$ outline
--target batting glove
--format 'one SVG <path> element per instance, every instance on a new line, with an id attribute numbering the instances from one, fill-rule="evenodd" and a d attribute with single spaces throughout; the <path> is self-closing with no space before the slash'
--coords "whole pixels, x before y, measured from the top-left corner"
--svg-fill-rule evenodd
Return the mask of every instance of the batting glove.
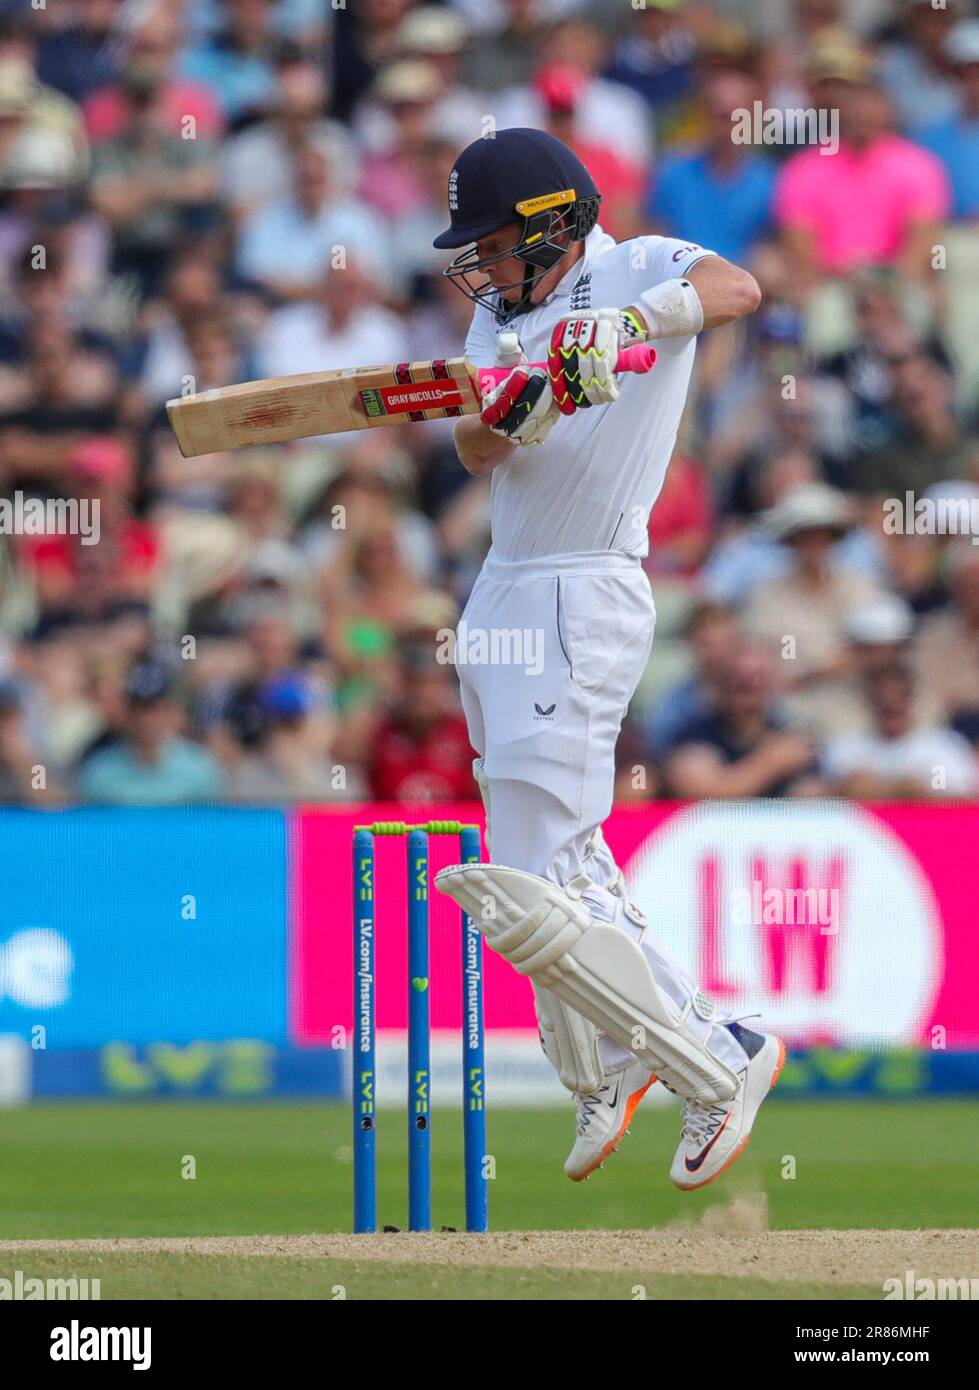
<path id="1" fill-rule="evenodd" d="M 500 334 L 498 357 L 500 365 L 512 367 L 507 377 L 486 396 L 480 418 L 494 433 L 504 436 L 517 445 L 534 446 L 543 443 L 558 417 L 548 373 L 544 367 L 530 368 L 515 333 Z"/>
<path id="2" fill-rule="evenodd" d="M 547 362 L 550 381 L 558 409 L 565 414 L 573 414 L 576 410 L 615 401 L 619 394 L 619 385 L 614 375 L 624 318 L 618 309 L 602 309 L 595 311 L 583 311 L 560 320 L 553 329 Z"/>

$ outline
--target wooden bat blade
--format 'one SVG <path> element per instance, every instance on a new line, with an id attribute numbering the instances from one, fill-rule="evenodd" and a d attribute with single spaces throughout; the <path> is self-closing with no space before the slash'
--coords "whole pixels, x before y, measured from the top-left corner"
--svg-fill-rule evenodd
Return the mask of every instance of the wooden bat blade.
<path id="1" fill-rule="evenodd" d="M 476 371 L 463 357 L 450 359 L 305 374 L 262 380 L 203 392 L 167 402 L 168 416 L 182 454 L 188 457 L 370 427 L 474 413 L 482 407 Z"/>
<path id="2" fill-rule="evenodd" d="M 385 366 L 356 368 L 267 379 L 211 390 L 167 402 L 167 413 L 182 454 L 187 457 L 408 421 L 413 422 L 477 413 L 482 407 L 480 385 L 487 391 L 507 377 L 510 368 L 497 367 L 478 369 L 462 357 Z M 645 375 L 657 360 L 653 346 L 639 343 L 620 351 L 615 370 Z M 542 369 L 545 364 L 529 364 Z"/>

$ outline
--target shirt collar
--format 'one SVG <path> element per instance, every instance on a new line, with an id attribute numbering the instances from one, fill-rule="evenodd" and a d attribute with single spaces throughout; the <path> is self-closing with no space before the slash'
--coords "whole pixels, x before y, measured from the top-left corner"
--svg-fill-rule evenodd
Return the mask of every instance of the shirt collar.
<path id="1" fill-rule="evenodd" d="M 568 297 L 580 278 L 590 266 L 593 261 L 616 245 L 614 238 L 604 232 L 600 225 L 596 225 L 585 237 L 583 254 L 579 259 L 565 274 L 544 303 L 548 303 L 552 299 L 558 297 Z"/>

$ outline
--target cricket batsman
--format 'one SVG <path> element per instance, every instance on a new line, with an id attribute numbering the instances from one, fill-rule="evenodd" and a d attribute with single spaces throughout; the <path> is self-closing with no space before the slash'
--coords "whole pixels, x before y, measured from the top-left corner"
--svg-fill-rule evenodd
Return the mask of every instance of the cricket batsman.
<path id="1" fill-rule="evenodd" d="M 652 235 L 617 244 L 598 224 L 601 196 L 582 161 L 557 138 L 535 129 L 504 129 L 465 148 L 448 178 L 449 225 L 434 245 L 461 251 L 444 272 L 476 305 L 464 351 L 477 366 L 508 366 L 508 376 L 484 398 L 483 413 L 458 419 L 454 438 L 460 461 L 471 475 L 491 474 L 492 545 L 462 616 L 467 631 L 530 631 L 540 635 L 544 660 L 535 666 L 460 664 L 461 691 L 486 818 L 491 863 L 446 868 L 436 885 L 469 913 L 492 947 L 533 982 L 543 1050 L 577 1104 L 576 1138 L 564 1168 L 573 1181 L 587 1178 L 614 1151 L 642 1098 L 657 1078 L 684 1099 L 681 1136 L 669 1176 L 682 1189 L 703 1187 L 737 1158 L 784 1060 L 784 1044 L 719 1011 L 665 952 L 629 896 L 601 829 L 612 808 L 615 746 L 621 723 L 651 651 L 656 611 L 641 560 L 647 552 L 647 523 L 671 458 L 701 330 L 734 321 L 756 310 L 761 296 L 753 276 L 702 246 Z M 658 360 L 648 376 L 615 376 L 619 349 L 640 342 L 652 343 Z"/>

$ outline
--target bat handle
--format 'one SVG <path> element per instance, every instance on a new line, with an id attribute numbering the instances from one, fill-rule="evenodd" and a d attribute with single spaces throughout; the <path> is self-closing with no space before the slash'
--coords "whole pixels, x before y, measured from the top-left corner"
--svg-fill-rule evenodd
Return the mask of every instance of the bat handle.
<path id="1" fill-rule="evenodd" d="M 619 352 L 616 363 L 616 373 L 644 374 L 650 370 L 656 361 L 657 357 L 656 351 L 650 344 L 640 343 L 627 347 Z M 504 380 L 514 368 L 510 367 L 488 367 L 479 369 L 480 386 L 486 392 Z M 530 367 L 538 367 L 546 369 L 546 363 L 532 363 Z"/>
<path id="2" fill-rule="evenodd" d="M 657 360 L 656 350 L 649 343 L 638 343 L 621 350 L 617 358 L 616 369 L 617 373 L 625 373 L 644 374 L 650 370 Z"/>

